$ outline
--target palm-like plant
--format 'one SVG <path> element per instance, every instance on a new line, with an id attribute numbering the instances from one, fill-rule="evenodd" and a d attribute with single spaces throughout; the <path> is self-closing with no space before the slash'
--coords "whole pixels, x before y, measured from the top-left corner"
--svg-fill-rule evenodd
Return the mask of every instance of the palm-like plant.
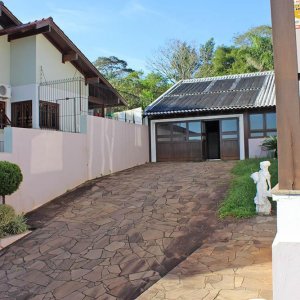
<path id="1" fill-rule="evenodd" d="M 261 146 L 263 150 L 268 151 L 274 151 L 274 155 L 276 159 L 277 157 L 277 136 L 271 136 L 269 137 L 262 142 Z"/>

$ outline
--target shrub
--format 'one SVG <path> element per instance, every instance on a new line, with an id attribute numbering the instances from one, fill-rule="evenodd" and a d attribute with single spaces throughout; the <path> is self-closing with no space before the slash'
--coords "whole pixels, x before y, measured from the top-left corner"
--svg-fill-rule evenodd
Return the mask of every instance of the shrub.
<path id="1" fill-rule="evenodd" d="M 0 228 L 2 228 L 12 221 L 15 217 L 15 212 L 13 208 L 11 206 L 7 205 L 0 205 Z"/>
<path id="2" fill-rule="evenodd" d="M 22 233 L 28 230 L 28 227 L 26 223 L 26 220 L 23 215 L 16 215 L 14 210 L 11 206 L 3 204 L 0 204 L 0 238 L 5 237 L 3 236 L 18 234 Z"/>
<path id="3" fill-rule="evenodd" d="M 28 230 L 28 225 L 26 224 L 26 220 L 24 216 L 22 215 L 18 215 L 14 217 L 14 219 L 5 226 L 4 226 L 2 230 L 5 234 L 6 235 L 10 235 L 19 234 L 24 232 Z"/>
<path id="4" fill-rule="evenodd" d="M 266 151 L 274 151 L 274 155 L 276 159 L 277 157 L 277 136 L 270 136 L 270 137 L 264 140 L 261 145 L 262 149 Z"/>
<path id="5" fill-rule="evenodd" d="M 16 191 L 19 187 L 23 179 L 23 176 L 21 171 L 18 165 L 5 161 L 0 161 L 0 196 L 2 196 L 2 203 L 5 204 L 5 197 L 6 195 L 10 195 Z"/>

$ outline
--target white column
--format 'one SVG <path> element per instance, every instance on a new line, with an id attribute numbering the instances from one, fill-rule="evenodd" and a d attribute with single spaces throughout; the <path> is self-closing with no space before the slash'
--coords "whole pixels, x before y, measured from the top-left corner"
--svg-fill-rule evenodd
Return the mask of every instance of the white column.
<path id="1" fill-rule="evenodd" d="M 275 191 L 273 193 L 273 198 L 277 203 L 277 234 L 273 243 L 272 248 L 273 274 L 273 300 L 281 300 L 286 299 L 293 300 L 300 299 L 300 293 L 299 289 L 300 283 L 300 191 Z"/>

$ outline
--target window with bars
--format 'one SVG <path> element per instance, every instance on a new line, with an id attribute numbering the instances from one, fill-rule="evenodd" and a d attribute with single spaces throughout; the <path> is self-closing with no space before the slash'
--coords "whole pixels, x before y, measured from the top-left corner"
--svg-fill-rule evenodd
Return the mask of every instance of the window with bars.
<path id="1" fill-rule="evenodd" d="M 17 102 L 11 104 L 11 124 L 13 127 L 32 128 L 32 102 L 30 99 L 29 101 L 25 101 Z"/>
<path id="2" fill-rule="evenodd" d="M 275 136 L 277 135 L 276 114 L 275 112 L 269 112 L 267 113 L 254 113 L 249 115 L 249 134 L 250 138 L 262 138 L 271 136 Z"/>
<path id="3" fill-rule="evenodd" d="M 39 118 L 40 128 L 46 129 L 50 129 L 59 130 L 59 104 L 51 102 L 45 101 L 40 101 L 39 106 Z"/>

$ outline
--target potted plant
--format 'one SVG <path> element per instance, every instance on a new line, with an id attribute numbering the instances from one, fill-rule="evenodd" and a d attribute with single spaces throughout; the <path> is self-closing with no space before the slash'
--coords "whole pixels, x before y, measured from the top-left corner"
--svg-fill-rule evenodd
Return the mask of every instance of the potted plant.
<path id="1" fill-rule="evenodd" d="M 274 153 L 274 157 L 277 158 L 277 136 L 271 136 L 267 138 L 262 142 L 261 146 L 264 151 L 273 151 Z"/>

